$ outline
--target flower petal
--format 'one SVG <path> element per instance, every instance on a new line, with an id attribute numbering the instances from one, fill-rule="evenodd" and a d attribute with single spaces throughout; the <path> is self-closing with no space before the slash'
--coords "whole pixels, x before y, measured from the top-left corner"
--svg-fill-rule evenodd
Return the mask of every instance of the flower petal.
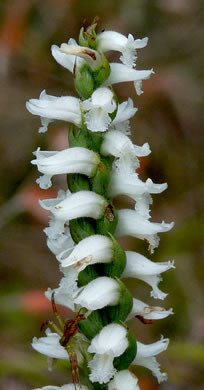
<path id="1" fill-rule="evenodd" d="M 140 316 L 142 319 L 147 320 L 154 320 L 161 319 L 165 318 L 170 315 L 174 313 L 171 307 L 168 311 L 163 308 L 155 306 L 150 306 L 147 304 L 135 298 L 133 298 L 133 305 L 132 310 L 128 316 L 127 319 L 128 320 L 137 316 Z"/>
<path id="2" fill-rule="evenodd" d="M 74 304 L 80 304 L 82 308 L 85 307 L 89 310 L 97 310 L 102 308 L 108 305 L 116 305 L 118 302 L 120 294 L 120 286 L 117 281 L 111 278 L 103 276 L 104 277 L 99 277 L 93 280 L 86 285 L 82 287 L 77 290 L 74 296 Z"/>
<path id="3" fill-rule="evenodd" d="M 107 354 L 111 355 L 115 357 L 122 355 L 125 350 L 127 349 L 128 345 L 127 333 L 127 329 L 123 326 L 119 324 L 115 323 L 110 323 L 112 324 L 107 325 L 91 340 L 91 344 L 88 349 L 88 352 L 92 353 L 103 354 Z"/>
<path id="4" fill-rule="evenodd" d="M 42 337 L 38 339 L 37 338 L 33 338 L 32 345 L 33 348 L 37 351 L 47 356 L 52 358 L 69 360 L 68 354 L 64 347 L 61 346 L 59 342 L 60 338 L 58 334 L 50 332 L 48 333 L 47 331 L 47 335 L 46 337 Z"/>
<path id="5" fill-rule="evenodd" d="M 136 376 L 134 374 L 127 370 L 123 370 L 118 372 L 117 372 L 112 380 L 108 384 L 108 390 L 126 390 L 124 389 L 131 390 L 140 390 L 139 386 L 138 385 L 138 380 Z"/>
<path id="6" fill-rule="evenodd" d="M 76 268 L 78 272 L 82 271 L 86 266 L 90 264 L 101 263 L 109 263 L 113 255 L 113 245 L 112 240 L 108 237 L 101 235 L 92 235 L 80 241 L 75 247 L 70 255 L 70 250 L 61 252 L 56 258 L 61 262 L 62 267 L 66 267 L 72 265 Z"/>
<path id="7" fill-rule="evenodd" d="M 155 357 L 154 356 L 166 350 L 168 346 L 169 340 L 170 339 L 161 339 L 161 340 L 152 344 L 146 345 L 139 342 L 137 342 L 137 354 L 132 364 L 143 366 L 147 368 L 152 371 L 152 373 L 157 379 L 160 384 L 163 381 L 167 380 L 167 374 L 165 373 L 161 373 L 160 370 L 160 366 Z"/>
<path id="8" fill-rule="evenodd" d="M 40 151 L 39 147 L 34 154 L 36 155 L 36 159 L 31 161 L 32 164 L 37 165 L 39 171 L 45 175 L 43 178 L 43 176 L 38 179 L 41 188 L 46 189 L 50 187 L 51 183 L 50 179 L 53 175 L 60 174 L 78 173 L 86 175 L 91 178 L 95 173 L 100 160 L 95 152 L 82 147 L 74 147 L 67 149 L 58 152 L 56 151 L 51 151 L 47 156 L 45 151 Z M 47 184 L 46 178 L 49 182 Z"/>
<path id="9" fill-rule="evenodd" d="M 128 235 L 142 239 L 146 239 L 150 245 L 150 250 L 153 251 L 155 247 L 157 247 L 159 243 L 159 238 L 156 233 L 169 231 L 174 225 L 174 223 L 164 223 L 164 221 L 161 223 L 154 223 L 149 221 L 137 213 L 136 211 L 128 209 L 122 209 L 118 211 L 119 221 L 115 233 L 116 237 L 119 237 Z"/>
<path id="10" fill-rule="evenodd" d="M 117 63 L 110 63 L 111 71 L 110 76 L 107 78 L 103 84 L 103 86 L 107 86 L 118 83 L 122 82 L 137 81 L 147 79 L 151 76 L 152 73 L 154 73 L 152 69 L 150 70 L 139 70 L 133 69 L 125 65 Z"/>
<path id="11" fill-rule="evenodd" d="M 109 382 L 109 380 L 113 377 L 116 372 L 116 370 L 113 365 L 113 361 L 114 357 L 110 355 L 106 354 L 95 354 L 95 355 L 91 361 L 89 361 L 88 365 L 91 371 L 91 373 L 89 376 L 91 382 L 98 382 L 101 384 Z"/>

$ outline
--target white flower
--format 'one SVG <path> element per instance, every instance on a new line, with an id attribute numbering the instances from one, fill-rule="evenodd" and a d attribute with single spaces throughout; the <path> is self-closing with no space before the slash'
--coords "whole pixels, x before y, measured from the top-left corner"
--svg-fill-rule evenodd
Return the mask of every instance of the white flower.
<path id="1" fill-rule="evenodd" d="M 77 66 L 81 66 L 84 62 L 84 60 L 79 57 L 77 57 L 74 55 L 69 54 L 69 55 L 62 52 L 60 48 L 56 45 L 52 45 L 51 48 L 52 54 L 56 61 L 61 65 L 73 73 L 75 63 Z M 74 46 L 78 46 L 77 42 L 73 39 L 72 38 L 68 40 L 68 45 Z"/>
<path id="2" fill-rule="evenodd" d="M 133 305 L 132 309 L 127 318 L 127 320 L 129 320 L 137 316 L 141 317 L 141 319 L 148 320 L 154 320 L 161 319 L 165 318 L 170 315 L 174 313 L 171 307 L 169 310 L 164 310 L 166 309 L 156 306 L 150 306 L 147 304 L 135 298 L 133 298 Z"/>
<path id="3" fill-rule="evenodd" d="M 146 182 L 140 180 L 137 173 L 127 172 L 123 172 L 124 163 L 119 165 L 115 167 L 112 171 L 110 178 L 110 182 L 109 186 L 108 193 L 110 197 L 114 197 L 118 195 L 125 195 L 135 200 L 135 210 L 142 216 L 146 218 L 150 218 L 149 211 L 149 206 L 152 202 L 152 197 L 148 194 L 153 193 L 160 193 L 167 188 L 167 183 L 158 184 L 154 184 L 151 179 L 147 179 Z"/>
<path id="4" fill-rule="evenodd" d="M 60 338 L 60 336 L 56 333 L 51 332 L 48 328 L 46 331 L 46 336 L 38 339 L 37 338 L 33 338 L 32 345 L 33 349 L 34 349 L 40 353 L 47 356 L 51 358 L 62 359 L 69 360 L 68 354 L 65 348 L 61 346 L 59 342 Z"/>
<path id="5" fill-rule="evenodd" d="M 39 130 L 39 132 L 43 132 L 47 131 L 47 126 L 49 122 L 55 119 L 67 121 L 79 126 L 81 123 L 81 118 L 80 101 L 78 98 L 67 96 L 58 97 L 47 95 L 45 90 L 41 92 L 39 99 L 31 99 L 26 103 L 26 107 L 28 111 L 35 115 L 39 115 L 43 119 L 42 126 Z"/>
<path id="6" fill-rule="evenodd" d="M 136 49 L 144 48 L 147 44 L 148 40 L 148 38 L 138 39 L 134 40 L 134 37 L 130 34 L 126 37 L 120 33 L 113 31 L 105 31 L 97 35 L 96 41 L 97 43 L 97 49 L 98 49 L 104 52 L 111 50 L 119 51 L 123 54 L 120 58 L 120 59 L 123 63 L 124 64 L 132 68 L 135 64 L 136 58 L 137 58 L 136 53 Z"/>
<path id="7" fill-rule="evenodd" d="M 133 81 L 136 88 L 136 85 L 138 89 L 138 81 L 141 82 L 141 80 L 144 80 L 149 78 L 153 72 L 153 70 L 139 70 L 133 69 L 125 65 L 117 63 L 110 63 L 111 72 L 108 78 L 103 82 L 103 86 L 110 86 L 110 85 L 122 82 L 128 82 Z"/>
<path id="8" fill-rule="evenodd" d="M 158 287 L 159 282 L 162 280 L 160 274 L 172 268 L 175 268 L 173 261 L 155 263 L 151 261 L 142 255 L 138 253 L 131 251 L 126 251 L 126 266 L 122 275 L 120 276 L 123 278 L 137 278 L 145 282 L 151 286 L 153 290 L 151 292 L 151 296 L 156 299 L 163 299 L 168 295 L 161 291 Z"/>
<path id="9" fill-rule="evenodd" d="M 88 352 L 95 353 L 94 359 L 89 362 L 89 368 L 91 369 L 90 380 L 93 382 L 106 383 L 115 375 L 116 371 L 113 364 L 114 357 L 120 356 L 127 349 L 128 345 L 127 333 L 127 329 L 121 325 L 112 323 L 106 326 L 92 339 L 91 344 L 88 349 Z"/>
<path id="10" fill-rule="evenodd" d="M 62 386 L 56 386 L 48 385 L 41 388 L 36 388 L 32 390 L 88 390 L 88 387 L 80 384 L 76 384 L 70 383 L 71 384 L 66 384 Z"/>
<path id="11" fill-rule="evenodd" d="M 112 197 L 119 195 L 126 195 L 130 197 L 136 201 L 140 197 L 145 193 L 157 194 L 163 192 L 167 187 L 167 183 L 157 184 L 153 183 L 151 179 L 148 178 L 145 182 L 139 179 L 138 174 L 136 173 L 125 174 L 118 169 L 115 169 L 111 174 L 111 179 L 109 191 L 109 195 Z"/>
<path id="12" fill-rule="evenodd" d="M 57 258 L 61 263 L 61 267 L 65 267 L 73 265 L 78 272 L 82 271 L 87 265 L 98 263 L 109 263 L 113 255 L 113 244 L 112 240 L 108 237 L 101 235 L 92 235 L 82 240 L 78 243 L 70 254 L 70 250 L 65 250 L 60 253 Z"/>
<path id="13" fill-rule="evenodd" d="M 138 365 L 143 366 L 147 368 L 152 371 L 152 373 L 157 379 L 160 384 L 163 381 L 167 380 L 167 374 L 165 373 L 161 373 L 160 370 L 160 366 L 155 357 L 154 356 L 166 350 L 168 346 L 169 340 L 170 339 L 166 339 L 162 338 L 161 340 L 152 344 L 146 345 L 139 342 L 137 342 L 137 353 L 135 358 L 132 363 L 134 365 Z"/>
<path id="14" fill-rule="evenodd" d="M 104 136 L 100 152 L 104 155 L 112 155 L 120 159 L 116 163 L 116 167 L 113 169 L 119 169 L 125 171 L 127 170 L 128 172 L 135 171 L 135 169 L 139 167 L 139 161 L 137 157 L 147 156 L 150 152 L 150 149 L 148 143 L 146 143 L 142 146 L 138 146 L 133 144 L 129 137 L 120 131 L 114 130 L 109 130 Z"/>
<path id="15" fill-rule="evenodd" d="M 52 176 L 57 174 L 80 173 L 88 176 L 89 177 L 93 176 L 95 173 L 100 160 L 95 152 L 82 147 L 75 147 L 67 149 L 58 152 L 56 151 L 40 151 L 40 147 L 33 153 L 36 157 L 36 159 L 31 161 L 32 164 L 37 165 L 39 171 L 44 174 L 37 181 L 42 189 L 47 189 L 52 185 L 51 180 Z"/>
<path id="16" fill-rule="evenodd" d="M 75 293 L 77 290 L 77 274 L 76 270 L 72 267 L 69 267 L 69 269 L 64 271 L 64 277 L 60 280 L 59 287 L 54 289 L 50 289 L 49 287 L 45 293 L 45 295 L 50 301 L 53 293 L 54 293 L 54 297 L 55 303 L 65 306 L 74 311 L 74 306 L 73 297 Z"/>
<path id="17" fill-rule="evenodd" d="M 107 205 L 107 201 L 101 196 L 91 191 L 78 191 L 78 192 L 67 195 L 65 199 L 60 202 L 53 199 L 40 200 L 40 206 L 49 211 L 54 215 L 55 219 L 56 220 L 52 222 L 58 221 L 62 221 L 64 223 L 72 219 L 83 217 L 88 217 L 96 219 L 99 219 L 103 214 Z"/>
<path id="18" fill-rule="evenodd" d="M 66 54 L 67 55 L 71 55 L 79 57 L 86 61 L 90 67 L 93 71 L 100 67 L 101 64 L 102 66 L 102 60 L 103 60 L 101 55 L 99 52 L 88 47 L 79 46 L 73 42 L 73 45 L 64 43 L 61 44 L 60 48 L 61 52 Z"/>
<path id="19" fill-rule="evenodd" d="M 127 370 L 122 370 L 118 372 L 117 372 L 114 377 L 108 384 L 108 390 L 140 390 L 139 386 L 138 385 L 138 380 L 136 376 L 134 374 Z"/>
<path id="20" fill-rule="evenodd" d="M 74 67 L 81 68 L 86 62 L 90 66 L 92 70 L 94 70 L 101 65 L 101 60 L 102 60 L 101 56 L 98 52 L 87 47 L 83 47 L 79 46 L 75 40 L 71 38 L 68 43 L 62 43 L 60 47 L 56 45 L 52 45 L 51 48 L 52 54 L 56 61 L 71 72 L 74 73 Z"/>
<path id="21" fill-rule="evenodd" d="M 119 221 L 115 233 L 116 237 L 126 236 L 129 235 L 144 240 L 144 239 L 148 241 L 150 245 L 150 249 L 153 253 L 154 248 L 158 246 L 159 242 L 159 238 L 156 233 L 169 231 L 174 225 L 173 222 L 168 224 L 163 221 L 162 223 L 155 223 L 151 222 L 137 213 L 136 211 L 129 209 L 122 209 L 118 211 L 118 215 Z"/>
<path id="22" fill-rule="evenodd" d="M 86 285 L 80 288 L 75 292 L 74 299 L 74 303 L 82 306 L 80 307 L 85 307 L 91 311 L 100 309 L 108 305 L 115 305 L 118 303 L 120 296 L 120 287 L 119 283 L 115 280 L 109 277 L 103 276 L 104 277 L 99 277 L 93 280 Z"/>
<path id="23" fill-rule="evenodd" d="M 116 108 L 116 104 L 113 93 L 109 88 L 100 87 L 93 92 L 92 97 L 82 102 L 82 106 L 85 111 L 87 111 L 85 114 L 85 122 L 89 130 L 96 132 L 97 131 L 103 132 L 106 131 L 111 121 L 109 114 L 114 112 Z"/>

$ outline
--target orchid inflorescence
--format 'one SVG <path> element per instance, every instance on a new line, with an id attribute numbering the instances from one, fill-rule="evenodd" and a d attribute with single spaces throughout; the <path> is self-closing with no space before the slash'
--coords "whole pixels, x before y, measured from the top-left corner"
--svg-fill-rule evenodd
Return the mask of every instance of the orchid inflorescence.
<path id="1" fill-rule="evenodd" d="M 78 44 L 73 38 L 60 46 L 52 45 L 52 54 L 57 62 L 73 73 L 75 88 L 80 97 L 65 96 L 55 97 L 42 92 L 39 99 L 30 99 L 26 105 L 30 112 L 41 117 L 41 125 L 39 132 L 46 132 L 50 122 L 57 119 L 69 122 L 69 148 L 61 151 L 43 151 L 39 148 L 34 152 L 35 158 L 31 163 L 36 165 L 42 175 L 36 180 L 42 189 L 48 189 L 52 184 L 52 176 L 59 174 L 67 174 L 68 191 L 60 190 L 56 198 L 39 201 L 42 208 L 50 211 L 49 227 L 44 230 L 47 236 L 47 245 L 57 258 L 63 276 L 57 288 L 47 290 L 45 295 L 51 301 L 60 326 L 49 321 L 45 337 L 34 338 L 32 345 L 34 349 L 52 359 L 64 359 L 70 361 L 73 383 L 62 386 L 62 390 L 85 389 L 130 390 L 139 389 L 137 377 L 128 370 L 131 365 L 139 365 L 148 368 L 157 379 L 159 383 L 167 379 L 166 373 L 162 373 L 155 356 L 167 348 L 169 340 L 162 337 L 159 341 L 148 345 L 138 342 L 125 321 L 135 317 L 145 323 L 164 318 L 173 313 L 172 309 L 166 310 L 157 306 L 151 306 L 133 297 L 122 279 L 137 278 L 149 284 L 152 289 L 151 294 L 153 298 L 163 300 L 167 295 L 159 289 L 158 285 L 161 280 L 160 274 L 174 267 L 173 261 L 155 263 L 142 255 L 133 251 L 125 251 L 118 242 L 116 238 L 129 235 L 148 242 L 151 254 L 159 243 L 158 233 L 169 231 L 174 223 L 159 223 L 150 221 L 149 206 L 152 202 L 151 194 L 161 193 L 167 188 L 167 184 L 154 184 L 150 178 L 143 182 L 136 171 L 139 167 L 139 158 L 150 154 L 148 142 L 141 146 L 134 145 L 130 139 L 130 119 L 137 111 L 131 98 L 124 102 L 119 103 L 112 85 L 120 82 L 133 81 L 138 96 L 142 93 L 142 81 L 150 77 L 154 70 L 136 70 L 135 65 L 137 56 L 136 50 L 146 46 L 148 38 L 134 40 L 131 34 L 126 37 L 118 32 L 110 31 L 96 32 L 97 22 L 94 21 L 86 30 L 82 28 L 79 35 Z M 135 209 L 124 209 L 116 210 L 112 199 L 118 195 L 126 195 L 135 201 Z M 75 314 L 75 320 L 63 322 L 56 309 L 55 303 L 70 308 Z M 110 50 L 121 51 L 120 63 L 109 63 L 104 53 Z M 56 386 L 45 386 L 46 390 L 60 389 Z"/>

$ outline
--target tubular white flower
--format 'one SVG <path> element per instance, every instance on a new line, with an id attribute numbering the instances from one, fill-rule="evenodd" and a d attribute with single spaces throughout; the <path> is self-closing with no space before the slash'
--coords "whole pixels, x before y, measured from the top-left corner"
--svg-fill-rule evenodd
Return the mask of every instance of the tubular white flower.
<path id="1" fill-rule="evenodd" d="M 153 290 L 151 292 L 151 296 L 156 299 L 163 299 L 168 295 L 161 291 L 158 287 L 159 282 L 162 280 L 160 274 L 172 268 L 175 268 L 173 261 L 155 263 L 151 261 L 142 255 L 138 253 L 131 251 L 126 251 L 126 266 L 120 278 L 137 278 L 145 282 L 151 286 Z"/>
<path id="2" fill-rule="evenodd" d="M 72 265 L 76 268 L 78 272 L 82 271 L 87 265 L 98 263 L 109 263 L 113 255 L 113 244 L 112 240 L 108 237 L 101 235 L 92 235 L 82 240 L 78 243 L 70 254 L 70 250 L 65 250 L 60 253 L 57 258 L 61 263 L 61 267 L 66 267 Z"/>
<path id="3" fill-rule="evenodd" d="M 147 368 L 152 371 L 152 373 L 157 379 L 160 384 L 163 381 L 167 380 L 167 374 L 165 373 L 161 373 L 160 370 L 160 366 L 155 357 L 154 356 L 159 354 L 167 349 L 169 343 L 169 339 L 166 339 L 162 338 L 161 340 L 152 344 L 146 345 L 139 342 L 137 342 L 137 354 L 135 358 L 132 363 L 134 365 L 138 365 L 143 366 Z"/>
<path id="4" fill-rule="evenodd" d="M 154 223 L 149 221 L 137 213 L 136 211 L 128 209 L 122 209 L 118 211 L 118 215 L 119 221 L 115 233 L 116 237 L 119 237 L 129 235 L 143 240 L 146 239 L 150 245 L 150 249 L 153 253 L 154 248 L 158 246 L 159 242 L 159 238 L 156 233 L 169 231 L 174 225 L 174 222 L 168 223 L 163 222 L 161 223 Z"/>
<path id="5" fill-rule="evenodd" d="M 45 295 L 50 301 L 52 296 L 53 292 L 54 294 L 55 303 L 60 304 L 74 311 L 74 306 L 73 297 L 75 293 L 77 290 L 77 274 L 76 270 L 72 267 L 69 267 L 69 269 L 65 271 L 63 271 L 64 273 L 64 277 L 60 280 L 59 287 L 54 289 L 50 289 L 49 287 L 45 293 Z"/>
<path id="6" fill-rule="evenodd" d="M 109 196 L 114 197 L 118 195 L 126 195 L 137 201 L 138 197 L 141 197 L 145 193 L 157 194 L 163 192 L 167 187 L 167 183 L 157 184 L 153 183 L 151 179 L 147 179 L 145 183 L 141 180 L 140 180 L 137 173 L 133 173 L 125 174 L 118 169 L 111 172 L 111 179 L 109 187 Z"/>
<path id="7" fill-rule="evenodd" d="M 134 40 L 134 38 L 132 34 L 128 34 L 128 38 L 123 35 L 120 33 L 113 31 L 105 31 L 97 35 L 97 41 L 96 39 L 98 51 L 99 50 L 100 50 L 104 52 L 111 50 L 119 51 L 123 54 L 120 58 L 120 59 L 123 63 L 124 64 L 132 68 L 135 64 L 137 56 L 136 55 L 136 49 L 144 48 L 147 45 L 148 39 L 147 37 L 142 39 L 138 39 Z"/>
<path id="8" fill-rule="evenodd" d="M 102 58 L 100 53 L 95 50 L 88 48 L 90 47 L 85 47 L 74 44 L 73 45 L 64 43 L 62 43 L 60 47 L 61 52 L 64 53 L 66 54 L 64 55 L 71 55 L 79 57 L 85 60 L 93 71 L 97 69 L 102 63 Z"/>
<path id="9" fill-rule="evenodd" d="M 33 349 L 44 355 L 45 355 L 51 358 L 69 360 L 68 354 L 64 347 L 61 346 L 59 342 L 60 338 L 60 336 L 56 333 L 51 332 L 48 328 L 46 331 L 46 337 L 42 337 L 38 339 L 37 338 L 33 338 L 32 345 Z"/>
<path id="10" fill-rule="evenodd" d="M 135 169 L 139 167 L 139 161 L 137 157 L 147 156 L 150 152 L 150 149 L 148 143 L 146 143 L 142 146 L 134 145 L 128 136 L 124 134 L 120 131 L 114 130 L 109 130 L 105 135 L 102 143 L 100 152 L 104 155 L 112 155 L 120 159 L 121 163 L 120 164 L 121 168 L 117 168 L 118 161 L 115 169 L 119 169 L 123 170 L 127 169 L 127 171 L 135 171 Z"/>
<path id="11" fill-rule="evenodd" d="M 58 63 L 68 70 L 73 73 L 75 63 L 77 66 L 81 66 L 84 62 L 85 61 L 81 58 L 74 55 L 69 54 L 69 55 L 62 52 L 60 48 L 56 45 L 52 45 L 51 47 L 51 51 L 53 56 Z M 68 40 L 68 45 L 74 46 L 78 46 L 77 42 L 73 39 L 72 38 Z"/>
<path id="12" fill-rule="evenodd" d="M 109 305 L 115 305 L 118 303 L 120 295 L 120 287 L 119 283 L 115 280 L 109 277 L 103 276 L 104 277 L 99 277 L 93 280 L 86 285 L 77 289 L 74 295 L 74 303 L 82 306 L 80 307 L 85 307 L 89 310 L 94 311 L 92 310 L 97 310 Z"/>
<path id="13" fill-rule="evenodd" d="M 113 93 L 109 88 L 100 87 L 93 92 L 92 97 L 82 102 L 82 106 L 85 111 L 87 111 L 85 114 L 85 122 L 89 130 L 96 132 L 97 131 L 103 132 L 107 130 L 109 125 L 111 121 L 109 114 L 114 112 L 116 108 L 116 104 Z"/>
<path id="14" fill-rule="evenodd" d="M 133 69 L 123 64 L 115 63 L 110 63 L 111 72 L 108 78 L 104 81 L 103 86 L 110 86 L 110 85 L 122 82 L 129 82 L 131 81 L 136 82 L 147 79 L 150 77 L 153 72 L 153 69 L 149 70 L 139 70 Z"/>
<path id="15" fill-rule="evenodd" d="M 124 389 L 131 390 L 140 390 L 139 386 L 138 385 L 138 380 L 136 376 L 128 370 L 124 370 L 117 372 L 112 380 L 108 384 L 108 390 L 126 390 Z"/>
<path id="16" fill-rule="evenodd" d="M 89 377 L 92 382 L 106 383 L 115 375 L 116 371 L 113 365 L 113 358 L 119 356 L 128 348 L 127 329 L 121 325 L 112 323 L 106 326 L 92 339 L 91 344 L 88 349 L 88 352 L 96 354 L 93 359 L 89 363 L 89 368 L 91 369 L 91 373 Z"/>
<path id="17" fill-rule="evenodd" d="M 37 181 L 41 188 L 45 189 L 49 188 L 52 184 L 50 180 L 52 176 L 57 174 L 74 173 L 79 173 L 92 177 L 95 173 L 100 160 L 95 152 L 82 147 L 75 147 L 67 149 L 58 152 L 56 151 L 40 151 L 40 147 L 33 153 L 36 157 L 36 159 L 31 161 L 32 164 L 37 165 L 39 171 L 44 174 Z"/>
<path id="18" fill-rule="evenodd" d="M 101 196 L 91 191 L 79 191 L 68 195 L 65 199 L 58 203 L 53 205 L 49 204 L 54 200 L 52 199 L 40 200 L 40 205 L 45 209 L 50 210 L 57 220 L 64 221 L 64 222 L 68 221 L 72 219 L 83 217 L 88 217 L 96 219 L 99 219 L 103 214 L 107 205 L 107 201 Z"/>
<path id="19" fill-rule="evenodd" d="M 56 386 L 48 385 L 41 388 L 36 388 L 32 390 L 88 390 L 88 387 L 80 384 L 81 385 L 77 384 L 69 383 L 71 384 L 66 384 L 62 386 Z"/>
<path id="20" fill-rule="evenodd" d="M 132 309 L 127 318 L 127 320 L 129 320 L 139 315 L 142 319 L 147 320 L 154 320 L 161 319 L 165 318 L 170 315 L 173 314 L 173 309 L 171 308 L 168 310 L 164 310 L 166 309 L 156 306 L 150 306 L 147 304 L 135 298 L 133 298 L 133 305 Z"/>
<path id="21" fill-rule="evenodd" d="M 75 124 L 76 125 L 80 125 L 82 120 L 81 115 L 80 105 L 80 101 L 78 98 L 67 96 L 58 97 L 47 95 L 45 90 L 41 92 L 39 99 L 30 99 L 26 104 L 26 109 L 34 115 L 38 115 L 43 118 L 45 118 L 43 125 L 39 130 L 39 132 L 43 132 L 47 131 L 47 126 L 51 120 L 57 119 L 67 121 Z"/>
<path id="22" fill-rule="evenodd" d="M 135 205 L 135 210 L 142 216 L 147 219 L 150 217 L 149 212 L 149 206 L 152 202 L 152 197 L 148 194 L 153 193 L 160 193 L 167 188 L 167 183 L 159 184 L 154 184 L 151 179 L 148 179 L 144 182 L 140 180 L 137 173 L 133 173 L 123 172 L 124 163 L 119 165 L 115 167 L 111 174 L 110 178 L 110 182 L 109 186 L 108 193 L 110 197 L 114 197 L 118 195 L 125 195 L 135 200 L 136 204 Z"/>

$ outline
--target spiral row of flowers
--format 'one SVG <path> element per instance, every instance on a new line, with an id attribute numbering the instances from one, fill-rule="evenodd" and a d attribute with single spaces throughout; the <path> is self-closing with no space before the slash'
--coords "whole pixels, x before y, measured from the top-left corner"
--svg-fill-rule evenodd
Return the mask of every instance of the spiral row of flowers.
<path id="1" fill-rule="evenodd" d="M 56 317 L 56 321 L 47 321 L 44 325 L 46 336 L 33 339 L 32 345 L 34 349 L 52 359 L 69 359 L 72 378 L 72 383 L 62 386 L 64 390 L 81 389 L 135 390 L 139 389 L 137 377 L 129 371 L 130 366 L 140 365 L 149 369 L 159 382 L 166 380 L 167 375 L 161 371 L 155 356 L 167 348 L 169 339 L 162 338 L 152 344 L 146 345 L 138 341 L 126 322 L 134 317 L 146 323 L 172 315 L 172 309 L 166 310 L 157 306 L 150 306 L 132 296 L 125 283 L 126 278 L 138 278 L 152 287 L 151 296 L 156 299 L 164 299 L 167 295 L 159 289 L 160 274 L 174 267 L 173 261 L 155 263 L 135 251 L 125 251 L 119 244 L 116 238 L 129 235 L 148 242 L 151 254 L 159 243 L 158 233 L 170 230 L 174 223 L 151 222 L 149 207 L 152 202 L 151 194 L 161 193 L 167 188 L 167 184 L 154 184 L 150 178 L 145 181 L 140 180 L 136 171 L 139 166 L 139 158 L 150 154 L 150 149 L 147 143 L 141 146 L 134 145 L 130 139 L 130 119 L 136 112 L 132 99 L 119 103 L 112 85 L 121 82 L 133 81 L 138 95 L 142 93 L 142 80 L 148 79 L 153 72 L 152 70 L 137 70 L 135 66 L 137 55 L 136 50 L 146 46 L 148 38 L 134 40 L 130 33 L 127 38 L 118 32 L 110 31 L 96 32 L 96 22 L 86 29 L 82 28 L 79 35 L 78 44 L 73 38 L 60 46 L 52 45 L 52 54 L 58 63 L 73 73 L 75 87 L 79 97 L 66 96 L 56 97 L 42 92 L 39 99 L 32 99 L 27 102 L 27 108 L 32 114 L 41 116 L 41 125 L 39 132 L 46 132 L 50 122 L 57 119 L 69 122 L 69 148 L 61 151 L 43 151 L 39 148 L 34 152 L 35 158 L 31 163 L 36 165 L 41 175 L 37 180 L 40 187 L 47 190 L 52 184 L 52 176 L 59 174 L 67 174 L 68 191 L 59 190 L 57 198 L 39 201 L 42 208 L 50 211 L 49 227 L 44 230 L 47 236 L 47 244 L 58 260 L 60 269 L 63 275 L 58 287 L 53 290 L 49 288 L 45 294 L 52 304 Z M 116 210 L 112 200 L 119 195 L 125 195 L 134 200 L 135 208 Z M 75 313 L 72 320 L 63 321 L 56 308 L 56 304 L 64 305 Z M 104 53 L 110 50 L 120 51 L 120 63 L 109 63 Z M 59 389 L 55 386 L 45 386 L 46 390 Z"/>

